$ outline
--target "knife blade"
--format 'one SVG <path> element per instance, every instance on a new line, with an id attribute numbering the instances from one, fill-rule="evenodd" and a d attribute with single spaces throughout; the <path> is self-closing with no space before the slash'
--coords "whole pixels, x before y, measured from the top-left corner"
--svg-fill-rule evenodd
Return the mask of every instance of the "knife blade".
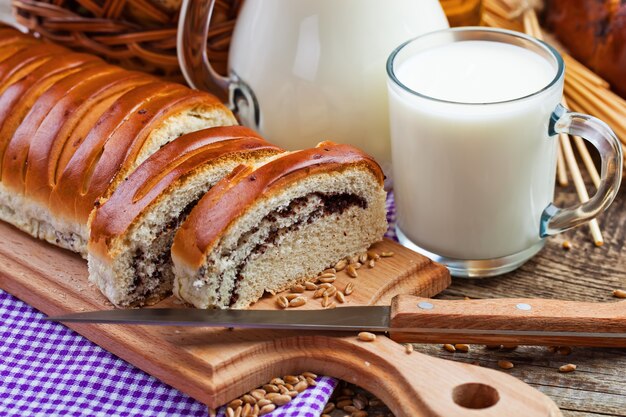
<path id="1" fill-rule="evenodd" d="M 247 328 L 324 331 L 356 331 L 389 332 L 391 338 L 400 342 L 555 345 L 615 347 L 626 347 L 626 302 L 604 303 L 588 303 L 569 301 L 529 299 L 449 300 L 437 300 L 401 295 L 394 298 L 390 306 L 364 306 L 346 307 L 324 310 L 213 310 L 148 308 L 144 309 L 92 311 L 49 317 L 49 320 L 70 323 L 97 323 Z"/>

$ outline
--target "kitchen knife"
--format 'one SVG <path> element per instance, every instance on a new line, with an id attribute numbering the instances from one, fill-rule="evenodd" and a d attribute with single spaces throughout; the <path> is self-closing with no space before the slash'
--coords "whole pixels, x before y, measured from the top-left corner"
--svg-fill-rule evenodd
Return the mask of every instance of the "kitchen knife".
<path id="1" fill-rule="evenodd" d="M 322 310 L 228 310 L 168 309 L 155 308 L 93 311 L 50 317 L 49 320 L 63 322 L 189 326 L 281 329 L 329 331 L 353 331 L 388 332 L 391 338 L 397 342 L 505 344 L 616 347 L 626 347 L 626 302 L 596 303 L 535 299 L 440 300 L 401 295 L 393 298 L 390 306 L 370 306 L 344 307 Z"/>

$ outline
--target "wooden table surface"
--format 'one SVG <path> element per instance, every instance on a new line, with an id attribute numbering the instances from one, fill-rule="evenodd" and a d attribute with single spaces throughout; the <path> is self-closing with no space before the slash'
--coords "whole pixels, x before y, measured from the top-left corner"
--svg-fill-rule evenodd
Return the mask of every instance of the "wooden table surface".
<path id="1" fill-rule="evenodd" d="M 588 227 L 584 226 L 549 239 L 545 248 L 536 256 L 516 271 L 497 278 L 479 279 L 454 278 L 451 286 L 437 298 L 457 299 L 466 296 L 473 298 L 533 297 L 588 301 L 617 301 L 612 295 L 613 290 L 619 288 L 626 289 L 626 186 L 623 186 L 615 202 L 599 219 L 605 242 L 604 246 L 596 248 L 591 239 Z M 441 345 L 415 345 L 416 350 L 435 356 L 466 362 L 477 362 L 483 367 L 497 368 L 497 361 L 503 359 L 513 362 L 516 366 L 508 371 L 553 398 L 566 417 L 595 416 L 626 416 L 626 349 L 573 348 L 572 353 L 567 356 L 551 352 L 545 347 L 519 347 L 513 351 L 498 351 L 486 350 L 484 346 L 473 345 L 469 353 L 450 353 L 442 349 Z M 573 187 L 557 187 L 557 201 L 559 205 L 567 205 L 576 201 Z M 578 365 L 576 372 L 565 374 L 557 372 L 560 365 L 571 363 Z M 572 242 L 572 247 L 568 252 L 561 247 L 564 240 Z M 595 192 L 589 188 L 590 196 Z"/>

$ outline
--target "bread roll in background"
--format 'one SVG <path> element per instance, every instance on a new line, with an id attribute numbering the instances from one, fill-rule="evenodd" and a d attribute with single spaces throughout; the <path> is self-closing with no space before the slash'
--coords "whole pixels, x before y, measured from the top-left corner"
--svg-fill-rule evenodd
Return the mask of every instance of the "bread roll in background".
<path id="1" fill-rule="evenodd" d="M 277 147 L 266 142 L 250 129 L 238 126 L 207 129 L 185 135 L 165 146 L 151 156 L 121 183 L 109 198 L 102 198 L 97 209 L 92 213 L 90 225 L 91 231 L 88 257 L 90 278 L 114 305 L 122 307 L 137 306 L 154 303 L 171 294 L 174 275 L 172 269 L 170 251 L 175 232 L 199 199 L 216 183 L 241 163 L 253 166 L 283 151 Z"/>
<path id="2" fill-rule="evenodd" d="M 258 168 L 241 166 L 211 189 L 194 208 L 175 236 L 172 251 L 175 272 L 174 293 L 182 300 L 199 308 L 244 308 L 255 302 L 266 292 L 275 293 L 317 274 L 341 259 L 364 251 L 375 242 L 381 240 L 387 228 L 383 174 L 375 160 L 351 146 L 323 142 L 316 148 L 279 155 Z"/>
<path id="3" fill-rule="evenodd" d="M 614 91 L 626 98 L 626 3 L 619 0 L 544 0 L 543 19 L 545 27 L 556 36 L 572 56 L 586 65 L 608 81 Z"/>

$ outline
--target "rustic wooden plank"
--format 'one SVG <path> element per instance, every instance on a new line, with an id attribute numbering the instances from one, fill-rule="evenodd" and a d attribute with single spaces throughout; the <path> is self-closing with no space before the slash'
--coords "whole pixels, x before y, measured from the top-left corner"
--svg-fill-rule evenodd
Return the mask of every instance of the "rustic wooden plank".
<path id="1" fill-rule="evenodd" d="M 595 248 L 586 225 L 549 239 L 544 250 L 518 270 L 501 277 L 485 279 L 465 279 L 453 278 L 453 284 L 438 297 L 452 299 L 460 298 L 535 297 L 587 301 L 616 301 L 612 294 L 613 289 L 621 288 L 626 289 L 626 190 L 623 186 L 617 199 L 605 214 L 601 215 L 599 219 L 605 240 L 605 246 Z M 576 348 L 571 355 L 565 356 L 549 352 L 545 347 L 520 347 L 513 352 L 490 351 L 476 345 L 468 354 L 459 353 L 451 354 L 439 346 L 427 345 L 416 345 L 416 350 L 431 355 L 466 362 L 479 362 L 482 366 L 497 368 L 497 360 L 506 359 L 516 363 L 515 368 L 507 372 L 534 386 L 551 397 L 567 417 L 598 416 L 626 416 L 626 349 L 606 349 Z M 564 206 L 575 203 L 576 197 L 573 187 L 557 189 L 557 204 Z M 556 368 L 567 363 L 574 363 L 579 367 L 573 374 L 560 374 Z M 565 239 L 572 243 L 571 251 L 564 250 L 561 245 Z"/>

